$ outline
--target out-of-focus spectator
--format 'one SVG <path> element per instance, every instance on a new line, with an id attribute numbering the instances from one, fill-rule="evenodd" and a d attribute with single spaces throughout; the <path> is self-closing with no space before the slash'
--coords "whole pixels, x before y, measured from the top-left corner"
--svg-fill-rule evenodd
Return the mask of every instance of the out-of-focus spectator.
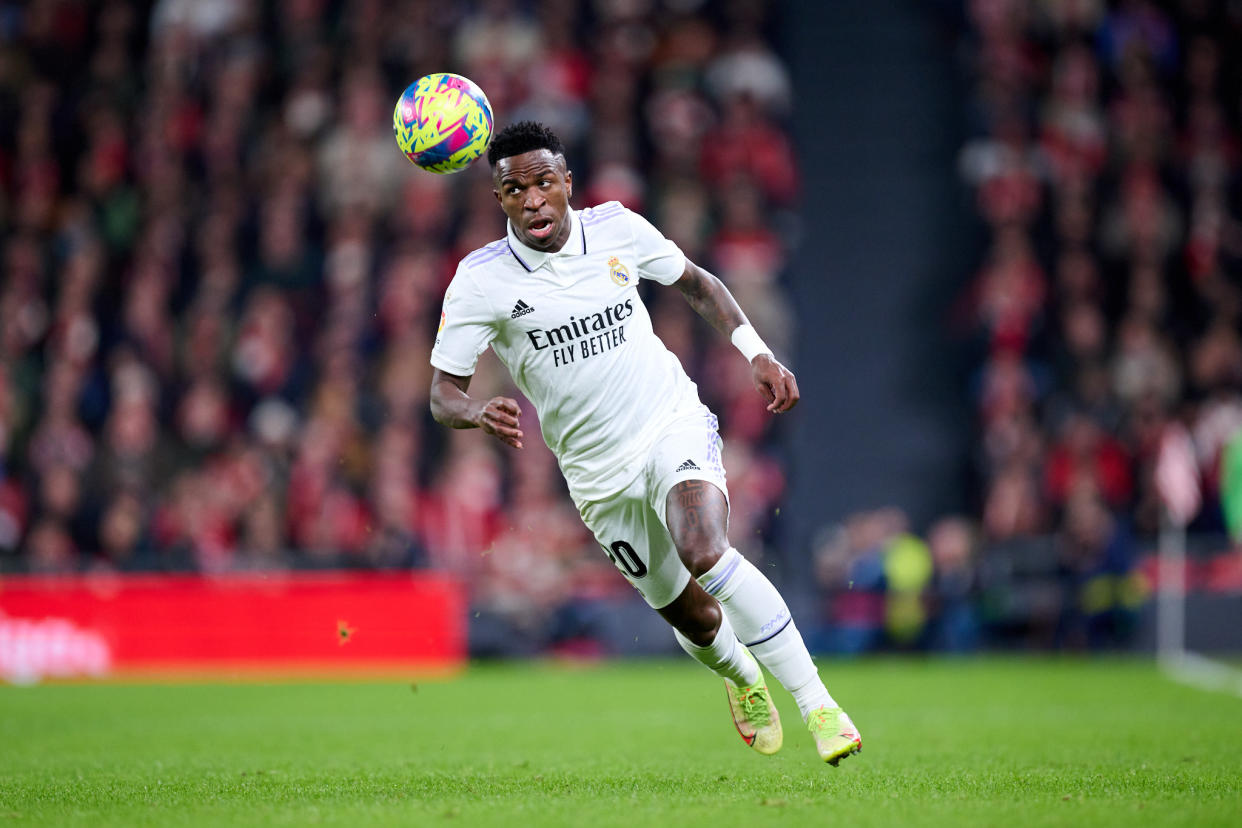
<path id="1" fill-rule="evenodd" d="M 1106 502 L 1115 508 L 1125 507 L 1132 491 L 1129 461 L 1121 444 L 1086 415 L 1076 414 L 1068 417 L 1060 429 L 1059 437 L 1050 447 L 1046 465 L 1045 484 L 1047 497 L 1055 507 L 1064 507 L 1073 491 L 1085 485 L 1100 493 Z"/>
<path id="2" fill-rule="evenodd" d="M 93 565 L 97 567 L 125 571 L 145 570 L 155 566 L 148 527 L 149 522 L 141 499 L 132 492 L 121 491 L 104 506 L 98 525 L 98 557 Z"/>
<path id="3" fill-rule="evenodd" d="M 1071 493 L 1064 511 L 1064 519 L 1059 538 L 1059 547 L 1063 585 L 1062 614 L 1058 637 L 1062 645 L 1094 648 L 1124 644 L 1133 632 L 1135 614 L 1145 597 L 1142 579 L 1136 573 L 1133 543 L 1127 527 L 1110 513 L 1107 505 L 1090 485 L 1081 485 Z"/>
<path id="4" fill-rule="evenodd" d="M 821 651 L 851 654 L 887 649 L 902 650 L 933 648 L 943 651 L 968 652 L 983 644 L 984 626 L 979 607 L 978 539 L 974 521 L 964 517 L 947 517 L 929 527 L 925 540 L 911 531 L 905 514 L 898 508 L 888 507 L 851 515 L 845 524 L 824 529 L 814 545 L 815 573 L 822 603 L 820 616 L 811 636 L 812 646 Z"/>
<path id="5" fill-rule="evenodd" d="M 51 519 L 44 518 L 37 521 L 30 530 L 26 540 L 29 571 L 39 574 L 71 574 L 77 571 L 78 563 L 78 552 L 69 533 L 64 526 Z"/>
<path id="6" fill-rule="evenodd" d="M 916 550 L 913 567 L 908 566 L 908 519 L 898 508 L 886 508 L 852 515 L 846 525 L 825 530 L 817 542 L 814 552 L 815 571 L 824 604 L 817 631 L 810 636 L 813 648 L 833 653 L 854 654 L 870 651 L 891 643 L 905 645 L 920 634 L 923 621 L 920 603 L 926 576 Z M 889 567 L 896 576 L 890 594 Z"/>
<path id="7" fill-rule="evenodd" d="M 957 653 L 972 651 L 982 644 L 981 622 L 979 617 L 977 564 L 978 544 L 975 530 L 968 519 L 961 517 L 947 517 L 939 520 L 928 529 L 927 538 L 933 571 L 929 608 L 930 628 L 929 645 L 936 650 Z"/>

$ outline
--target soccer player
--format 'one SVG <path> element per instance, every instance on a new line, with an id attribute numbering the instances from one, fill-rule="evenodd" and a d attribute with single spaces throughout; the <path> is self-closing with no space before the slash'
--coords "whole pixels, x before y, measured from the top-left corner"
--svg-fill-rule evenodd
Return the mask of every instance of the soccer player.
<path id="1" fill-rule="evenodd" d="M 800 399 L 795 377 L 773 357 L 722 282 L 692 262 L 644 218 L 613 201 L 580 211 L 570 209 L 573 181 L 559 138 L 545 126 L 527 121 L 508 126 L 494 137 L 488 152 L 496 198 L 508 219 L 506 236 L 463 258 L 446 293 L 432 356 L 431 410 L 438 423 L 455 428 L 479 428 L 517 450 L 523 446 L 518 402 L 508 397 L 474 398 L 467 393 L 478 356 L 490 345 L 538 412 L 545 442 L 555 454 L 583 520 L 620 571 L 672 627 L 682 649 L 724 679 L 735 725 L 746 743 L 764 755 L 777 752 L 784 737 L 759 662 L 793 695 L 823 760 L 832 764 L 862 748 L 859 732 L 826 690 L 781 595 L 764 575 L 731 546 L 726 535 L 729 505 L 716 418 L 699 400 L 696 386 L 657 336 L 637 290 L 639 278 L 675 286 L 696 311 L 732 342 L 751 365 L 755 385 L 773 413 L 788 412 Z"/>

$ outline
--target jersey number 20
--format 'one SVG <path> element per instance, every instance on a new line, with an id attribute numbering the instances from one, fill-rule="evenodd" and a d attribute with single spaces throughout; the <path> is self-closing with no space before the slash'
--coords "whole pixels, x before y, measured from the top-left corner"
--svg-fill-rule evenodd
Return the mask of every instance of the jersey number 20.
<path id="1" fill-rule="evenodd" d="M 611 543 L 611 551 L 607 553 L 610 559 L 621 569 L 632 578 L 640 578 L 646 575 L 648 571 L 647 567 L 630 544 L 624 541 L 619 540 Z"/>

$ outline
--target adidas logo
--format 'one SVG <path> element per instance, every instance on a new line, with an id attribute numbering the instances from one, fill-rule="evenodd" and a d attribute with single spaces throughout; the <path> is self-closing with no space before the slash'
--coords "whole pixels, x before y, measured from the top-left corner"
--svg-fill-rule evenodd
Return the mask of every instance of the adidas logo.
<path id="1" fill-rule="evenodd" d="M 691 470 L 701 470 L 691 459 L 686 459 L 674 472 L 681 472 Z"/>
<path id="2" fill-rule="evenodd" d="M 515 319 L 530 313 L 534 312 L 534 308 L 523 301 L 520 298 L 516 303 L 511 314 L 511 318 Z"/>

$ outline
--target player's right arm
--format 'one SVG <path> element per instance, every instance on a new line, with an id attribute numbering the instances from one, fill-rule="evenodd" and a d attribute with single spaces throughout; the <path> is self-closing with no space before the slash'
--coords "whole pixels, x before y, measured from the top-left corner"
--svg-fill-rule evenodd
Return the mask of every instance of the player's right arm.
<path id="1" fill-rule="evenodd" d="M 454 375 L 437 368 L 433 372 L 430 393 L 430 406 L 433 417 L 442 425 L 458 429 L 479 428 L 494 436 L 502 442 L 515 448 L 522 448 L 523 433 L 520 427 L 521 410 L 516 401 L 508 397 L 498 396 L 485 401 L 470 397 L 467 392 L 472 377 Z"/>
<path id="2" fill-rule="evenodd" d="M 497 313 L 468 269 L 472 257 L 468 256 L 463 262 L 446 292 L 440 323 L 431 357 L 431 363 L 434 370 L 430 390 L 430 409 L 437 422 L 452 428 L 480 428 L 513 448 L 521 448 L 523 433 L 520 427 L 520 408 L 514 399 L 499 396 L 484 400 L 471 397 L 468 390 L 478 357 L 495 338 Z M 471 255 L 477 259 L 489 255 L 485 247 Z"/>

